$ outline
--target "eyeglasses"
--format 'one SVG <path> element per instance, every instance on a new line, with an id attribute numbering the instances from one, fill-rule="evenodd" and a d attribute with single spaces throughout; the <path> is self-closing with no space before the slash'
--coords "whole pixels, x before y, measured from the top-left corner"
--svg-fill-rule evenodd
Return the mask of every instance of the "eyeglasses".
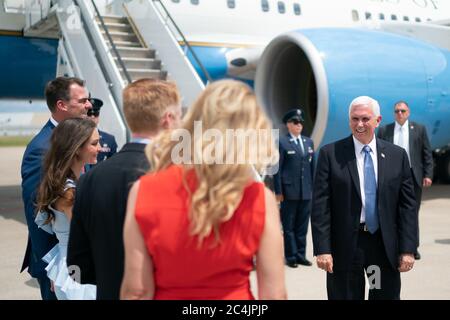
<path id="1" fill-rule="evenodd" d="M 398 113 L 405 113 L 408 111 L 404 109 L 398 109 L 393 112 Z"/>
<path id="2" fill-rule="evenodd" d="M 101 112 L 96 110 L 94 111 L 93 109 L 89 109 L 87 113 L 87 116 L 90 117 L 95 116 L 93 117 L 98 117 L 100 113 Z"/>

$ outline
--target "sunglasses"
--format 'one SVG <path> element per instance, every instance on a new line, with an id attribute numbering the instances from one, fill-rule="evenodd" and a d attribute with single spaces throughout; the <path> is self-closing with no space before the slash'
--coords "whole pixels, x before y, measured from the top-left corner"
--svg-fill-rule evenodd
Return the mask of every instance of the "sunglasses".
<path id="1" fill-rule="evenodd" d="M 404 109 L 398 109 L 393 112 L 398 113 L 405 113 L 408 111 Z"/>
<path id="2" fill-rule="evenodd" d="M 100 113 L 100 111 L 95 111 L 91 109 L 89 109 L 87 113 L 88 118 L 89 117 L 94 116 L 94 117 L 98 117 Z"/>

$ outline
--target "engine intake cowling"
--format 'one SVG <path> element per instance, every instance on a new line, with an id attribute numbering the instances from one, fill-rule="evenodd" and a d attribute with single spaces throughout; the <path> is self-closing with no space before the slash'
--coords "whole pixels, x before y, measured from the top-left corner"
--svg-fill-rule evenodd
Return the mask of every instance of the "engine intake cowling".
<path id="1" fill-rule="evenodd" d="M 445 145 L 449 139 L 445 127 L 441 128 L 442 118 L 450 119 L 450 81 L 449 52 L 418 40 L 390 33 L 365 29 L 333 29 L 307 29 L 283 34 L 275 38 L 265 49 L 258 64 L 255 81 L 255 88 L 257 96 L 277 128 L 283 128 L 281 121 L 283 114 L 290 108 L 301 107 L 305 114 L 304 134 L 312 136 L 316 146 L 335 141 L 349 135 L 348 106 L 356 96 L 368 95 L 379 101 L 383 118 L 382 125 L 394 120 L 393 106 L 396 101 L 403 100 L 408 102 L 412 110 L 411 118 L 426 125 L 434 146 Z"/>

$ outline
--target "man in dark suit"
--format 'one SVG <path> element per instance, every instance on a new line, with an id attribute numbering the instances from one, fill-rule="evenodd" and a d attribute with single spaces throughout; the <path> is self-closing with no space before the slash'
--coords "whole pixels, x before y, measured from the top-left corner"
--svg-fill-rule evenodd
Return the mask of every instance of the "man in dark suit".
<path id="1" fill-rule="evenodd" d="M 380 128 L 378 132 L 378 138 L 391 142 L 405 149 L 408 155 L 413 176 L 414 186 L 417 204 L 417 220 L 420 208 L 422 193 L 422 187 L 428 187 L 432 185 L 433 165 L 433 160 L 431 148 L 425 127 L 415 122 L 409 122 L 410 110 L 408 104 L 404 101 L 399 101 L 394 106 L 395 122 Z M 415 259 L 419 260 L 421 256 L 418 250 L 415 255 Z M 417 247 L 419 247 L 419 226 L 417 232 Z"/>
<path id="2" fill-rule="evenodd" d="M 44 156 L 49 147 L 52 130 L 62 121 L 68 118 L 79 117 L 85 118 L 89 109 L 92 107 L 88 99 L 88 94 L 83 81 L 77 78 L 71 78 L 61 77 L 53 80 L 48 83 L 45 90 L 46 101 L 51 113 L 50 119 L 36 136 L 32 140 L 28 145 L 26 149 L 23 157 L 21 169 L 22 183 L 22 195 L 29 234 L 27 247 L 22 267 L 21 272 L 28 267 L 28 271 L 32 277 L 37 278 L 40 286 L 42 299 L 47 300 L 57 299 L 51 290 L 51 286 L 45 270 L 46 263 L 40 259 L 57 243 L 56 237 L 38 228 L 35 222 L 35 213 L 36 192 L 41 179 L 41 168 Z"/>
<path id="3" fill-rule="evenodd" d="M 73 212 L 68 248 L 67 266 L 78 266 L 81 272 L 80 277 L 81 283 L 97 284 L 97 299 L 119 299 L 124 266 L 124 252 L 122 232 L 124 221 L 129 190 L 134 182 L 149 170 L 149 164 L 144 151 L 150 140 L 163 130 L 175 128 L 179 126 L 181 115 L 180 97 L 176 86 L 171 82 L 148 79 L 142 79 L 129 84 L 123 91 L 123 110 L 129 127 L 132 133 L 132 139 L 114 156 L 100 163 L 79 179 Z"/>
<path id="4" fill-rule="evenodd" d="M 117 152 L 117 144 L 114 136 L 113 135 L 101 130 L 99 130 L 101 151 L 97 154 L 97 163 L 105 160 L 109 158 Z M 99 126 L 100 118 L 100 110 L 103 105 L 103 101 L 97 98 L 89 98 L 93 108 L 89 110 L 87 116 L 95 122 L 97 126 Z M 96 165 L 87 165 L 87 171 Z"/>
<path id="5" fill-rule="evenodd" d="M 375 130 L 381 120 L 378 102 L 370 97 L 362 96 L 352 101 L 349 110 L 350 126 L 353 134 L 349 137 L 325 146 L 320 150 L 314 183 L 312 213 L 311 218 L 314 250 L 319 268 L 327 271 L 327 290 L 329 299 L 364 299 L 365 289 L 365 271 L 369 279 L 369 299 L 400 299 L 400 272 L 410 271 L 413 266 L 417 232 L 416 205 L 411 172 L 407 155 L 405 150 L 388 142 L 375 138 Z"/>
<path id="6" fill-rule="evenodd" d="M 278 173 L 274 175 L 274 188 L 277 199 L 281 204 L 281 217 L 283 228 L 284 244 L 286 264 L 290 267 L 295 268 L 300 264 L 311 267 L 312 263 L 306 259 L 306 238 L 311 208 L 312 189 L 314 166 L 314 147 L 313 142 L 310 138 L 301 135 L 303 118 L 301 109 L 293 109 L 284 114 L 283 121 L 287 127 L 288 131 L 287 135 L 280 137 L 279 146 L 279 152 L 280 156 Z"/>

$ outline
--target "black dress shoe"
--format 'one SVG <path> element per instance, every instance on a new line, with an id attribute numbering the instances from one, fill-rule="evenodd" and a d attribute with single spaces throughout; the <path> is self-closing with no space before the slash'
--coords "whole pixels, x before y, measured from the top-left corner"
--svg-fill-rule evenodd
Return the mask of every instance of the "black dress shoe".
<path id="1" fill-rule="evenodd" d="M 298 267 L 297 263 L 293 262 L 286 262 L 286 265 L 292 268 L 297 268 Z"/>
<path id="2" fill-rule="evenodd" d="M 298 264 L 306 266 L 312 266 L 312 263 L 308 260 L 305 258 L 299 258 L 298 260 L 297 258 L 297 262 L 296 260 L 297 264 Z"/>
<path id="3" fill-rule="evenodd" d="M 421 258 L 421 256 L 419 252 L 417 250 L 417 254 L 416 252 L 414 256 L 415 260 L 420 260 Z"/>

